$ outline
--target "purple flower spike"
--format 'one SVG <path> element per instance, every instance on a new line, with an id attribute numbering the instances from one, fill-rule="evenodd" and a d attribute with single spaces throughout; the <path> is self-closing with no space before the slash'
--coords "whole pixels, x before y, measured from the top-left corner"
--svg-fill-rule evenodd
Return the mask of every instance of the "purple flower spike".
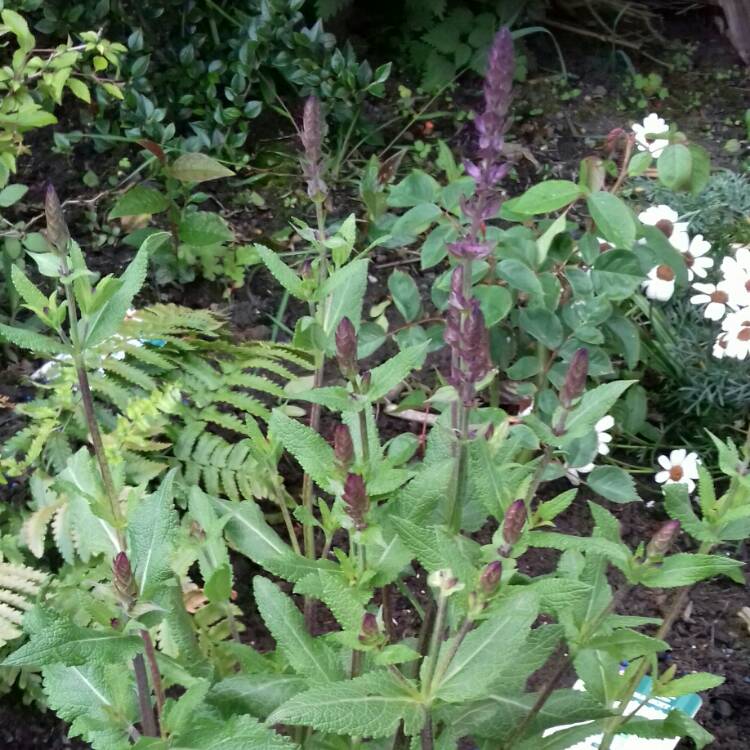
<path id="1" fill-rule="evenodd" d="M 647 545 L 646 552 L 647 559 L 651 560 L 663 558 L 669 550 L 676 539 L 681 529 L 681 525 L 679 521 L 675 520 L 670 520 L 663 524 L 657 531 Z"/>
<path id="2" fill-rule="evenodd" d="M 322 147 L 325 125 L 321 110 L 320 101 L 314 96 L 310 96 L 305 103 L 303 118 L 303 125 L 300 133 L 300 137 L 304 148 L 303 171 L 308 184 L 308 194 L 312 200 L 323 202 L 327 194 L 327 187 L 322 178 L 323 170 Z"/>
<path id="3" fill-rule="evenodd" d="M 354 527 L 358 530 L 364 530 L 367 526 L 365 519 L 366 514 L 369 509 L 369 499 L 367 495 L 364 481 L 361 476 L 349 473 L 346 478 L 342 498 L 346 507 L 346 512 L 352 520 Z"/>
<path id="4" fill-rule="evenodd" d="M 483 259 L 489 256 L 491 252 L 491 248 L 487 243 L 481 242 L 476 242 L 469 239 L 463 239 L 448 245 L 448 249 L 455 258 L 467 258 L 473 260 L 478 260 Z"/>

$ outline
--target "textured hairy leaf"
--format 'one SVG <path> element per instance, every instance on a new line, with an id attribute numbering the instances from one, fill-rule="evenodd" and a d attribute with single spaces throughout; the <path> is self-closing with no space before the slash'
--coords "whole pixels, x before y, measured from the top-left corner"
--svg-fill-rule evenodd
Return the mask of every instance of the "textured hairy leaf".
<path id="1" fill-rule="evenodd" d="M 428 342 L 404 349 L 387 361 L 371 370 L 371 381 L 370 386 L 366 394 L 368 399 L 373 402 L 383 397 L 396 386 L 400 384 L 413 370 L 421 368 L 427 353 Z"/>
<path id="2" fill-rule="evenodd" d="M 4 324 L 0 324 L 0 339 L 8 342 L 37 354 L 59 354 L 68 352 L 70 348 L 55 339 L 23 328 L 8 326 Z"/>
<path id="3" fill-rule="evenodd" d="M 226 715 L 244 713 L 248 713 L 263 720 L 285 702 L 308 688 L 308 681 L 302 677 L 288 674 L 270 673 L 268 674 L 238 674 L 225 678 L 212 686 L 207 698 L 208 702 Z"/>
<path id="4" fill-rule="evenodd" d="M 322 639 L 313 637 L 307 632 L 302 614 L 291 599 L 280 591 L 278 587 L 267 579 L 258 576 L 254 580 L 254 592 L 257 605 L 263 619 L 277 643 L 277 647 L 284 655 L 296 672 L 322 682 L 329 683 L 342 677 L 342 670 L 335 653 Z"/>
<path id="5" fill-rule="evenodd" d="M 263 262 L 274 277 L 292 296 L 302 300 L 306 298 L 305 290 L 301 279 L 295 271 L 291 268 L 272 250 L 260 244 L 255 243 L 254 247 Z"/>
<path id="6" fill-rule="evenodd" d="M 307 725 L 326 733 L 371 738 L 387 737 L 394 734 L 403 719 L 405 732 L 411 735 L 418 733 L 423 721 L 423 707 L 417 694 L 411 691 L 387 672 L 372 672 L 359 678 L 315 687 L 294 697 L 271 715 L 267 720 L 268 724 L 281 723 L 295 725 Z"/>

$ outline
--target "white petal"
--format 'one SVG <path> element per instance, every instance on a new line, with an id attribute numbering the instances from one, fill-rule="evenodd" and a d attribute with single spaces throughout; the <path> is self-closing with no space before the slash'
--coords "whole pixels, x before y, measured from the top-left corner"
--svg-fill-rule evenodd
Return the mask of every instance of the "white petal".
<path id="1" fill-rule="evenodd" d="M 615 422 L 613 417 L 610 415 L 606 415 L 597 422 L 595 426 L 595 430 L 600 431 L 606 431 L 614 427 Z"/>
<path id="2" fill-rule="evenodd" d="M 687 455 L 687 450 L 681 448 L 672 450 L 669 457 L 673 465 L 681 465 L 684 461 Z"/>
<path id="3" fill-rule="evenodd" d="M 690 493 L 694 492 L 696 485 L 694 480 L 692 479 L 687 478 L 684 483 L 687 485 L 688 492 Z"/>
<path id="4" fill-rule="evenodd" d="M 657 483 L 664 483 L 669 481 L 669 472 L 665 471 L 656 473 L 654 478 Z"/>
<path id="5" fill-rule="evenodd" d="M 721 319 L 726 311 L 726 307 L 724 304 L 716 302 L 711 302 L 706 308 L 704 312 L 704 317 L 710 320 L 716 321 Z"/>
<path id="6" fill-rule="evenodd" d="M 657 459 L 658 464 L 667 471 L 672 468 L 672 463 L 666 455 L 660 455 Z"/>

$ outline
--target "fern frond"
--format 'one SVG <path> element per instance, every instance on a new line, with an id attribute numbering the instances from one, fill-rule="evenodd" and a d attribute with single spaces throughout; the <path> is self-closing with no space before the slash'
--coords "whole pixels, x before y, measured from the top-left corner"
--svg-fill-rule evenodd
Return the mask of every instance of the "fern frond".
<path id="1" fill-rule="evenodd" d="M 33 601 L 47 578 L 46 574 L 25 565 L 0 562 L 0 646 L 4 646 L 10 641 L 22 635 L 21 627 L 24 612 L 33 605 Z"/>

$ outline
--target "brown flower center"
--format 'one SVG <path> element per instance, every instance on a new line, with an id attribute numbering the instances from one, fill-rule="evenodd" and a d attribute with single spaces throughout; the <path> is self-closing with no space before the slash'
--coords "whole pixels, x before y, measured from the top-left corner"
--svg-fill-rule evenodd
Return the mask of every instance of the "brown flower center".
<path id="1" fill-rule="evenodd" d="M 673 270 L 667 265 L 659 265 L 656 270 L 656 275 L 658 279 L 665 281 L 673 281 L 675 277 Z"/>
<path id="2" fill-rule="evenodd" d="M 741 328 L 737 335 L 737 339 L 741 341 L 750 341 L 750 326 Z"/>
<path id="3" fill-rule="evenodd" d="M 667 238 L 671 237 L 674 229 L 674 226 L 672 222 L 666 219 L 660 219 L 654 226 L 661 231 Z"/>
<path id="4" fill-rule="evenodd" d="M 669 471 L 669 475 L 671 480 L 677 482 L 683 478 L 684 472 L 681 466 L 677 465 L 672 467 Z"/>
<path id="5" fill-rule="evenodd" d="M 750 280 L 749 278 L 747 282 L 746 280 L 744 287 L 745 286 L 746 291 L 750 292 Z"/>
<path id="6" fill-rule="evenodd" d="M 710 296 L 711 301 L 722 304 L 726 304 L 729 298 L 726 292 L 719 290 L 715 290 Z"/>
<path id="7" fill-rule="evenodd" d="M 688 268 L 690 268 L 694 265 L 695 259 L 690 252 L 686 252 L 684 255 L 684 260 Z"/>

